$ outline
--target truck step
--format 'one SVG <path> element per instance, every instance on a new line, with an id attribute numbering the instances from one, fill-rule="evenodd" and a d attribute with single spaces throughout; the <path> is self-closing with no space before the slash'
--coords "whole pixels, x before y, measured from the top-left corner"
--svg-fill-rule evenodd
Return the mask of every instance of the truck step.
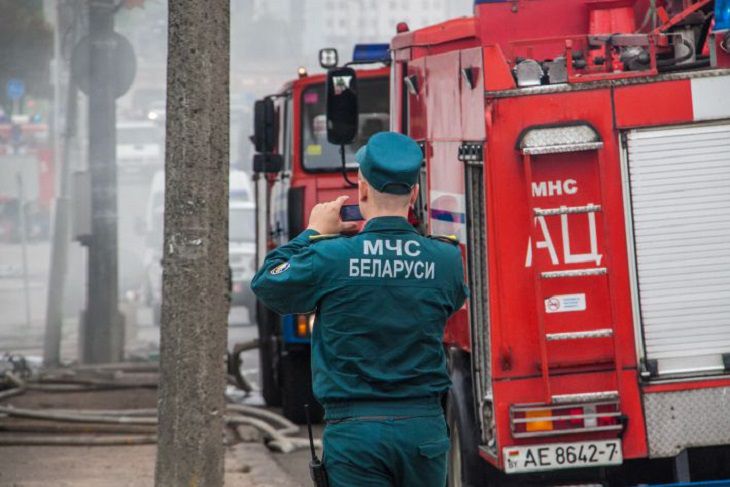
<path id="1" fill-rule="evenodd" d="M 584 339 L 599 338 L 611 337 L 613 334 L 613 330 L 609 328 L 597 329 L 584 331 L 572 332 L 550 333 L 546 334 L 546 339 L 549 341 L 558 341 Z"/>
<path id="2" fill-rule="evenodd" d="M 544 216 L 565 215 L 569 214 L 592 213 L 601 211 L 601 206 L 599 205 L 590 204 L 583 206 L 575 206 L 571 207 L 567 206 L 562 206 L 558 208 L 547 208 L 549 209 L 536 208 L 533 210 L 535 216 Z"/>
<path id="3" fill-rule="evenodd" d="M 601 275 L 605 275 L 607 272 L 606 268 L 600 267 L 602 268 L 578 269 L 573 270 L 559 271 L 541 272 L 540 276 L 544 279 L 550 279 L 572 277 L 580 277 Z"/>
<path id="4" fill-rule="evenodd" d="M 618 391 L 602 391 L 598 392 L 594 392 L 570 394 L 552 395 L 552 402 L 556 404 L 578 403 L 585 402 L 607 401 L 616 400 L 619 398 Z"/>

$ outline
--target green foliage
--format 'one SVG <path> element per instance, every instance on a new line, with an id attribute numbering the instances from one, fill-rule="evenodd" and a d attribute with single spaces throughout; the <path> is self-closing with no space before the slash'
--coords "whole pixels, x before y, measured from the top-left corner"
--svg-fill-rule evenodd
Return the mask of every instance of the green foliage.
<path id="1" fill-rule="evenodd" d="M 7 99 L 5 87 L 8 79 L 13 78 L 19 78 L 25 82 L 27 94 L 37 97 L 49 97 L 51 93 L 49 64 L 53 54 L 53 36 L 51 27 L 44 19 L 41 0 L 0 0 L 0 99 L 6 108 L 12 103 Z"/>

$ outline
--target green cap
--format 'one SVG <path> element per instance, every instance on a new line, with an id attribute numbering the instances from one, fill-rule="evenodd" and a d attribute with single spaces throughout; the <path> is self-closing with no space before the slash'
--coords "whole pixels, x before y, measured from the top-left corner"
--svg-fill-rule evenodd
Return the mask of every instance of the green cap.
<path id="1" fill-rule="evenodd" d="M 381 192 L 393 194 L 407 194 L 417 182 L 423 159 L 423 155 L 420 147 L 414 140 L 407 136 L 393 132 L 380 132 L 370 137 L 368 143 L 359 149 L 355 156 L 363 176 L 372 187 Z"/>

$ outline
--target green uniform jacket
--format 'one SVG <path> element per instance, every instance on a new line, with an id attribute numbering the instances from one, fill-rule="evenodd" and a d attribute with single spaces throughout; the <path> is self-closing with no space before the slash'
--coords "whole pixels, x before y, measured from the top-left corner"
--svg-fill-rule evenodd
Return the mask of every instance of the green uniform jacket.
<path id="1" fill-rule="evenodd" d="M 371 401 L 428 398 L 446 392 L 450 385 L 442 339 L 447 318 L 462 306 L 468 294 L 464 281 L 461 254 L 457 244 L 421 236 L 403 217 L 379 217 L 369 221 L 361 233 L 351 237 L 318 235 L 316 231 L 308 230 L 270 253 L 252 281 L 252 289 L 267 307 L 281 314 L 316 312 L 312 343 L 313 392 L 326 411 L 345 401 Z"/>

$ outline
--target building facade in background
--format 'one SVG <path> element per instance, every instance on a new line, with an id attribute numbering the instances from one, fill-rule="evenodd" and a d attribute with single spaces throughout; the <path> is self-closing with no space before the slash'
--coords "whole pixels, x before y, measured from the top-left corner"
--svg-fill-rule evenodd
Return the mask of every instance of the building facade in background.
<path id="1" fill-rule="evenodd" d="M 400 22 L 406 22 L 412 30 L 453 18 L 471 15 L 473 8 L 473 0 L 303 0 L 303 50 L 308 56 L 304 64 L 308 66 L 316 65 L 316 53 L 323 47 L 336 47 L 340 52 L 342 60 L 350 60 L 354 43 L 388 43 L 396 32 L 396 25 Z"/>

